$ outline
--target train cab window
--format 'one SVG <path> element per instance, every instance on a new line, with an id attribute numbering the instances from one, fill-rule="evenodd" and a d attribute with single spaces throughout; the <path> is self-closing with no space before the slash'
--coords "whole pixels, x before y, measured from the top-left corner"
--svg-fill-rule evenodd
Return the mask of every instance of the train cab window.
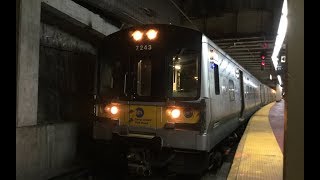
<path id="1" fill-rule="evenodd" d="M 123 75 L 122 71 L 123 72 L 121 64 L 119 60 L 117 59 L 113 59 L 109 61 L 107 62 L 109 63 L 102 63 L 100 66 L 100 73 L 101 71 L 100 79 L 100 92 L 101 94 L 113 96 L 114 95 L 121 91 L 121 84 Z"/>
<path id="2" fill-rule="evenodd" d="M 230 101 L 234 101 L 235 99 L 235 95 L 234 82 L 231 80 L 229 80 L 228 89 L 229 87 L 229 93 Z"/>
<path id="3" fill-rule="evenodd" d="M 102 89 L 113 88 L 113 79 L 112 75 L 113 73 L 112 68 L 113 67 L 107 64 L 102 64 L 101 67 L 102 71 L 101 69 L 101 75 L 100 80 L 101 78 L 100 87 Z"/>
<path id="4" fill-rule="evenodd" d="M 198 93 L 199 81 L 199 72 L 200 52 L 187 49 L 180 49 L 182 50 L 178 50 L 177 54 L 172 58 L 172 97 L 183 98 L 194 98 L 198 96 L 199 92 Z"/>

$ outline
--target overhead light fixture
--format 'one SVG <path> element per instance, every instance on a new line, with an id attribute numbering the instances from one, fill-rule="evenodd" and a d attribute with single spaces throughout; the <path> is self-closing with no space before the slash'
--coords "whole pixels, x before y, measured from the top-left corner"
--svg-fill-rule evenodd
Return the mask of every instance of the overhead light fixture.
<path id="1" fill-rule="evenodd" d="M 287 0 L 284 0 L 282 8 L 282 14 L 280 20 L 279 26 L 278 28 L 277 35 L 274 48 L 273 53 L 271 57 L 275 70 L 277 70 L 278 60 L 278 58 L 277 57 L 281 48 L 286 34 L 288 22 L 287 15 L 288 11 L 287 4 Z"/>

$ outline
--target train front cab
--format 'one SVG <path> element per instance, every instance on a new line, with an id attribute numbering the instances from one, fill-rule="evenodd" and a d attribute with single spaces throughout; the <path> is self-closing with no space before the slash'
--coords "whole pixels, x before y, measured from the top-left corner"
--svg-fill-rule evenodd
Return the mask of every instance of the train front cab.
<path id="1" fill-rule="evenodd" d="M 119 149 L 125 153 L 128 160 L 129 169 L 140 174 L 148 174 L 153 166 L 164 166 L 171 158 L 176 158 L 176 167 L 188 171 L 203 167 L 193 167 L 188 170 L 188 166 L 180 167 L 179 151 L 193 155 L 206 150 L 206 138 L 201 131 L 205 128 L 204 121 L 204 104 L 200 97 L 201 65 L 201 33 L 193 30 L 172 26 L 147 25 L 137 28 L 132 28 L 118 32 L 107 37 L 100 51 L 98 74 L 98 92 L 96 110 L 96 116 L 94 138 L 103 138 L 100 132 L 110 130 L 112 134 L 111 139 Z M 147 33 L 152 30 L 157 33 L 156 38 L 150 40 Z M 113 122 L 103 126 L 107 122 Z M 142 40 L 133 39 L 137 37 Z M 193 158 L 190 162 L 194 162 Z"/>
<path id="2" fill-rule="evenodd" d="M 208 39 L 200 33 L 193 30 L 172 26 L 152 26 L 148 25 L 140 28 L 134 28 L 120 31 L 107 37 L 100 51 L 98 71 L 98 95 L 95 109 L 96 115 L 94 126 L 94 139 L 111 139 L 115 146 L 127 156 L 129 169 L 139 174 L 146 175 L 150 173 L 151 167 L 168 165 L 171 160 L 171 168 L 177 172 L 190 173 L 202 171 L 219 159 L 219 155 L 214 147 L 232 133 L 257 107 L 257 98 L 254 78 L 233 61 Z M 148 34 L 151 30 L 158 33 L 154 40 L 147 39 Z M 143 40 L 135 40 L 136 37 Z M 109 131 L 112 134 L 106 135 Z"/>

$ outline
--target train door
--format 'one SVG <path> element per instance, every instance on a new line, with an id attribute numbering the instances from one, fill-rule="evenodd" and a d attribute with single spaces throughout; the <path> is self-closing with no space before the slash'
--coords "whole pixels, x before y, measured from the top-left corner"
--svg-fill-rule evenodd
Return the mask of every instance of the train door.
<path id="1" fill-rule="evenodd" d="M 269 100 L 270 93 L 268 88 L 266 88 L 266 103 L 267 105 L 270 101 L 269 102 L 270 98 Z"/>
<path id="2" fill-rule="evenodd" d="M 264 105 L 265 99 L 264 92 L 264 88 L 262 84 L 260 84 L 260 93 L 261 105 Z"/>
<path id="3" fill-rule="evenodd" d="M 243 120 L 243 116 L 245 107 L 245 104 L 244 99 L 245 101 L 244 94 L 244 88 L 243 77 L 243 73 L 240 69 L 239 71 L 240 79 L 240 101 L 241 105 L 240 116 L 240 120 Z"/>
<path id="4" fill-rule="evenodd" d="M 140 128 L 145 128 L 156 129 L 157 123 L 157 106 L 153 105 L 151 102 L 154 96 L 160 96 L 159 92 L 161 88 L 160 86 L 161 84 L 161 77 L 157 77 L 156 75 L 159 74 L 162 67 L 159 60 L 154 58 L 150 55 L 139 55 L 130 58 L 130 63 L 129 71 L 127 79 L 128 93 L 130 96 L 130 100 L 128 103 L 129 106 L 128 111 L 128 123 L 130 131 L 138 131 L 143 130 Z M 158 83 L 151 83 L 156 82 Z"/>

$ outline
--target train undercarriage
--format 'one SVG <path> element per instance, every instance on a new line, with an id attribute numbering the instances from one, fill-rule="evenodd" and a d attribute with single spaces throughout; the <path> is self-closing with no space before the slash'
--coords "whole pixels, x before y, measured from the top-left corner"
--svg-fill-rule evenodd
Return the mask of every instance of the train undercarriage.
<path id="1" fill-rule="evenodd" d="M 221 166 L 224 158 L 231 146 L 240 140 L 240 136 L 238 132 L 235 131 L 234 133 L 222 141 L 209 152 L 205 151 L 199 151 L 183 149 L 178 149 L 165 147 L 161 147 L 161 140 L 158 136 L 152 139 L 133 138 L 124 137 L 117 135 L 113 135 L 112 145 L 122 156 L 126 157 L 126 162 L 129 176 L 150 176 L 154 173 L 168 174 L 169 173 L 195 175 L 199 175 L 208 170 L 216 169 Z"/>

